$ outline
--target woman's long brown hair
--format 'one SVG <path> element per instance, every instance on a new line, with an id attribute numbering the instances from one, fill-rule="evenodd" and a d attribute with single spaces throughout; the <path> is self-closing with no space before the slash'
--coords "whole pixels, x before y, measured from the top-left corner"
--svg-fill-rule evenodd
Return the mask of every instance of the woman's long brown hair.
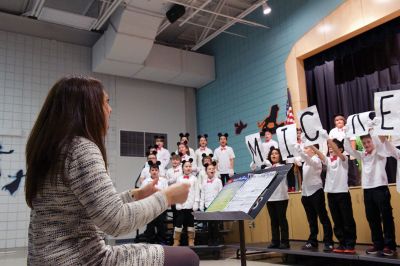
<path id="1" fill-rule="evenodd" d="M 32 202 L 36 195 L 42 191 L 45 180 L 48 178 L 52 185 L 56 185 L 57 173 L 60 173 L 64 179 L 64 172 L 66 156 L 74 138 L 80 136 L 87 138 L 98 146 L 107 165 L 105 145 L 105 136 L 107 129 L 105 113 L 103 106 L 105 94 L 103 84 L 98 80 L 93 78 L 80 76 L 68 76 L 59 80 L 51 89 L 40 112 L 29 137 L 26 148 L 26 157 L 27 169 L 25 187 L 25 191 L 26 201 L 29 207 L 33 208 Z"/>

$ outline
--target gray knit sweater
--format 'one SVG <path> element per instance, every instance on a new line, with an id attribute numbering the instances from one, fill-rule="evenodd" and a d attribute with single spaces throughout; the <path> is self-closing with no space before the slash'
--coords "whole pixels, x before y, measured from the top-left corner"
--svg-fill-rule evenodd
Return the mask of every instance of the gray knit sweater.
<path id="1" fill-rule="evenodd" d="M 45 182 L 43 192 L 35 197 L 30 217 L 28 253 L 28 265 L 164 265 L 164 251 L 161 245 L 133 244 L 114 246 L 107 246 L 104 241 L 105 233 L 114 236 L 129 233 L 148 223 L 167 209 L 167 200 L 161 192 L 139 201 L 134 201 L 129 192 L 117 193 L 107 172 L 100 150 L 93 142 L 81 137 L 74 140 L 65 164 L 66 179 L 65 183 L 58 175 L 57 186 L 51 186 L 49 182 Z"/>

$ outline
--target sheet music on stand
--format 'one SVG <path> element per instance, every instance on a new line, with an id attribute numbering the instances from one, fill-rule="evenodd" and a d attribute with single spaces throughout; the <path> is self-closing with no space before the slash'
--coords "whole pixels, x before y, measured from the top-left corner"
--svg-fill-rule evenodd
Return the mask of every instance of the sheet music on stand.
<path id="1" fill-rule="evenodd" d="M 277 174 L 277 171 L 268 172 L 257 174 L 249 174 L 248 180 L 242 185 L 226 207 L 221 211 L 240 211 L 248 213 L 259 197 L 267 188 L 270 183 Z"/>
<path id="2" fill-rule="evenodd" d="M 281 182 L 285 179 L 288 172 L 291 168 L 292 164 L 282 166 L 235 175 L 233 182 L 226 185 L 217 196 L 205 212 L 194 212 L 195 220 L 223 220 L 227 221 L 232 220 L 250 220 L 255 218 L 279 184 Z"/>

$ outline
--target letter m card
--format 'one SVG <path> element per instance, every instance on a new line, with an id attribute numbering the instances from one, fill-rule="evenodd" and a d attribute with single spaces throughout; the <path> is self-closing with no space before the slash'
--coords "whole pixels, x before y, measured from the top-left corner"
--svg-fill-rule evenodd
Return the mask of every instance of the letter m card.
<path id="1" fill-rule="evenodd" d="M 255 133 L 245 137 L 246 146 L 247 146 L 253 161 L 258 167 L 262 167 L 261 166 L 264 161 L 263 154 L 263 149 L 259 133 Z"/>

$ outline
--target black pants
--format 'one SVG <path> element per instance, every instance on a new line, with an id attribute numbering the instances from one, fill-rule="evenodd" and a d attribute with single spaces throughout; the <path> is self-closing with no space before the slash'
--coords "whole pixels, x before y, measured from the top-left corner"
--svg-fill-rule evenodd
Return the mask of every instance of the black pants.
<path id="1" fill-rule="evenodd" d="M 208 244 L 211 245 L 218 245 L 219 237 L 219 222 L 217 221 L 208 221 Z"/>
<path id="2" fill-rule="evenodd" d="M 287 175 L 288 188 L 295 188 L 296 186 L 296 178 L 294 170 L 295 166 L 293 165 L 291 169 L 289 171 Z"/>
<path id="3" fill-rule="evenodd" d="M 176 224 L 176 220 L 177 216 L 176 212 L 177 212 L 175 203 L 174 205 L 171 205 L 171 209 L 173 217 L 173 225 L 175 228 Z"/>
<path id="4" fill-rule="evenodd" d="M 349 192 L 344 193 L 328 193 L 328 203 L 331 213 L 334 225 L 334 228 L 333 228 L 335 235 L 339 241 L 339 244 L 345 247 L 355 248 L 356 240 L 356 226 L 353 215 L 351 197 Z"/>
<path id="5" fill-rule="evenodd" d="M 225 185 L 229 180 L 230 179 L 229 174 L 220 174 L 221 180 L 224 187 Z"/>
<path id="6" fill-rule="evenodd" d="M 390 192 L 387 186 L 378 187 L 369 189 L 364 189 L 364 201 L 367 219 L 370 227 L 372 238 L 373 244 L 377 249 L 382 250 L 386 246 L 393 250 L 396 248 L 395 235 L 395 230 L 392 212 L 392 207 L 390 201 L 391 197 Z M 383 224 L 383 233 L 382 230 L 382 222 Z"/>
<path id="7" fill-rule="evenodd" d="M 166 224 L 165 226 L 166 213 L 164 212 L 157 217 L 148 224 L 144 233 L 146 237 L 151 242 L 165 242 L 166 240 Z"/>
<path id="8" fill-rule="evenodd" d="M 275 201 L 267 202 L 267 207 L 270 217 L 271 222 L 272 240 L 272 244 L 280 245 L 280 243 L 285 244 L 289 244 L 289 233 L 288 222 L 286 217 L 286 213 L 288 205 L 288 200 L 284 200 L 280 201 Z"/>
<path id="9" fill-rule="evenodd" d="M 194 211 L 191 209 L 184 209 L 180 210 L 177 210 L 176 212 L 177 216 L 176 220 L 176 224 L 175 226 L 179 228 L 186 227 L 194 227 L 194 217 L 192 213 Z"/>
<path id="10" fill-rule="evenodd" d="M 316 246 L 318 243 L 317 237 L 318 233 L 318 217 L 323 227 L 324 235 L 323 240 L 325 244 L 334 244 L 332 239 L 333 235 L 331 223 L 328 216 L 325 205 L 325 198 L 324 194 L 323 189 L 320 189 L 310 196 L 302 196 L 301 200 L 305 210 L 310 229 L 310 235 L 308 240 L 312 245 Z"/>
<path id="11" fill-rule="evenodd" d="M 361 182 L 361 177 L 359 171 L 358 165 L 357 164 L 357 160 L 350 160 L 350 158 L 349 157 L 348 164 L 349 168 L 348 169 L 348 185 L 351 186 L 359 186 Z"/>

